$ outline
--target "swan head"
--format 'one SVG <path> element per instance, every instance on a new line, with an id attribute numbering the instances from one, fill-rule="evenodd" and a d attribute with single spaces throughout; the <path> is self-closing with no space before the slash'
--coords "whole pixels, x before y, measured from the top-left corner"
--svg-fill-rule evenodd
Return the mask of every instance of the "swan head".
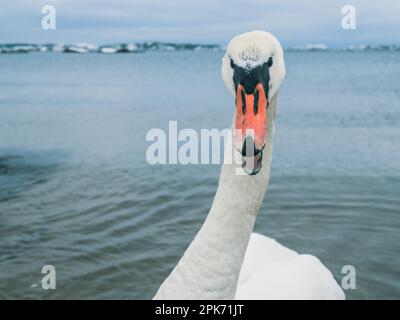
<path id="1" fill-rule="evenodd" d="M 253 175 L 257 174 L 261 168 L 262 152 L 266 144 L 267 136 L 268 107 L 271 100 L 276 94 L 285 76 L 285 69 L 283 57 L 283 50 L 279 42 L 272 34 L 262 31 L 253 31 L 236 36 L 229 43 L 222 61 L 221 73 L 226 86 L 235 97 L 234 146 L 246 158 L 251 157 L 254 163 L 250 168 L 244 167 L 246 173 Z"/>

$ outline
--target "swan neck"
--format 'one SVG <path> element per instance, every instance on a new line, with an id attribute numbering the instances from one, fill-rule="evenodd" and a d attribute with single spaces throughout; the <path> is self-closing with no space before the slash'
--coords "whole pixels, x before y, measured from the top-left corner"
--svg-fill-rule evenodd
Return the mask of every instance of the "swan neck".
<path id="1" fill-rule="evenodd" d="M 267 141 L 263 153 L 262 168 L 258 174 L 252 176 L 238 174 L 238 164 L 223 164 L 221 171 L 218 188 L 210 211 L 203 225 L 175 268 L 170 275 L 164 282 L 157 293 L 154 299 L 234 299 L 239 275 L 250 236 L 253 230 L 256 219 L 266 191 L 269 178 L 272 154 L 272 146 L 274 134 L 275 99 L 272 99 L 268 111 L 269 115 L 267 125 Z M 226 155 L 229 150 L 224 150 Z"/>

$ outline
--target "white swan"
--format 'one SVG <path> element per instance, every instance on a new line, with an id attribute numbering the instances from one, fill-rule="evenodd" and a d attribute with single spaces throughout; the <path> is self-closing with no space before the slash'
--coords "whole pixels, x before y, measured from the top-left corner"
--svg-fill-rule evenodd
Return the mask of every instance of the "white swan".
<path id="1" fill-rule="evenodd" d="M 277 92 L 285 76 L 283 51 L 277 39 L 267 32 L 255 31 L 236 36 L 229 44 L 222 62 L 222 79 L 236 97 L 236 107 L 233 128 L 243 130 L 254 129 L 252 136 L 237 130 L 234 139 L 234 152 L 239 152 L 243 157 L 242 174 L 238 174 L 238 164 L 223 164 L 219 184 L 212 206 L 206 220 L 198 233 L 176 266 L 160 287 L 153 299 L 344 299 L 344 294 L 327 268 L 315 257 L 308 255 L 301 255 L 264 236 L 252 232 L 256 218 L 266 191 L 270 173 L 273 142 Z M 225 147 L 225 159 L 232 148 Z"/>

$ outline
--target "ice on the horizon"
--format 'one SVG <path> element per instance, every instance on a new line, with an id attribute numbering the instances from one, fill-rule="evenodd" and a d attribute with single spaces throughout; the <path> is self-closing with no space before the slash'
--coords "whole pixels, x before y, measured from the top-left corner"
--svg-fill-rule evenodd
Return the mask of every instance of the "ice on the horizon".
<path id="1" fill-rule="evenodd" d="M 315 50 L 328 50 L 328 46 L 324 44 L 310 44 L 305 46 L 306 50 L 310 51 Z"/>
<path id="2" fill-rule="evenodd" d="M 109 47 L 101 47 L 99 50 L 99 52 L 108 54 L 112 53 L 116 53 L 118 50 L 117 48 Z"/>
<path id="3" fill-rule="evenodd" d="M 101 45 L 100 46 L 88 43 L 82 43 L 68 44 L 64 43 L 50 44 L 9 43 L 0 44 L 0 54 L 25 53 L 36 52 L 41 53 L 46 52 L 69 53 L 85 54 L 88 53 L 114 54 L 119 53 L 140 53 L 150 51 L 172 52 L 181 51 L 191 51 L 196 52 L 209 51 L 224 52 L 226 47 L 224 45 L 208 44 L 174 43 L 153 42 L 145 42 L 141 43 L 128 43 Z M 310 44 L 300 47 L 291 47 L 284 49 L 288 51 L 376 51 L 400 51 L 400 44 L 396 45 L 352 45 L 342 48 L 330 48 L 324 44 Z"/>
<path id="4" fill-rule="evenodd" d="M 324 51 L 329 50 L 329 47 L 327 45 L 323 44 L 310 44 L 300 47 L 289 48 L 289 50 L 300 51 Z"/>

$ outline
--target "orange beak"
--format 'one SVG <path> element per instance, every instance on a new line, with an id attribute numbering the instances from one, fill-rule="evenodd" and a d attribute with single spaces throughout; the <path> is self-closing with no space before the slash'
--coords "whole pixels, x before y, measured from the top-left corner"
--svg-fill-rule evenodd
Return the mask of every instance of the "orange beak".
<path id="1" fill-rule="evenodd" d="M 235 133 L 235 148 L 244 155 L 246 155 L 244 146 L 249 140 L 253 142 L 254 146 L 251 146 L 254 151 L 253 155 L 263 150 L 266 142 L 267 128 L 267 114 L 268 100 L 264 91 L 262 84 L 258 82 L 253 94 L 246 94 L 244 87 L 240 84 L 237 86 L 236 99 Z M 247 149 L 250 146 L 246 146 Z"/>

